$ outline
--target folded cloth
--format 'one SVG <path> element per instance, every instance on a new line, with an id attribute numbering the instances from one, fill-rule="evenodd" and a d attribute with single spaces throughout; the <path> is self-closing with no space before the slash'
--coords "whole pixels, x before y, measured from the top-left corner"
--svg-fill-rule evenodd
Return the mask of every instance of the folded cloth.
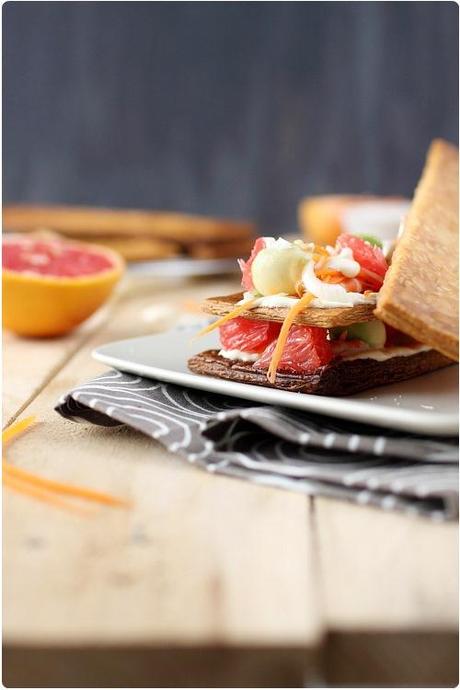
<path id="1" fill-rule="evenodd" d="M 429 517 L 435 520 L 454 519 L 458 513 L 458 444 L 456 438 L 438 439 L 401 433 L 284 408 L 255 404 L 240 399 L 177 386 L 112 370 L 92 381 L 74 389 L 62 397 L 55 409 L 63 416 L 76 421 L 83 420 L 104 426 L 128 425 L 157 440 L 169 450 L 210 471 L 247 479 L 257 483 L 302 492 L 309 495 L 328 496 Z"/>

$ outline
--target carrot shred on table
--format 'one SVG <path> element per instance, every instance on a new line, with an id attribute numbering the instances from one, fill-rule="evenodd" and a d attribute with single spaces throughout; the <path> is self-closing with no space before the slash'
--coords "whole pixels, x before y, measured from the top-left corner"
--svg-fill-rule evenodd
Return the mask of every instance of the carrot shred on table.
<path id="1" fill-rule="evenodd" d="M 24 431 L 32 425 L 36 423 L 36 417 L 32 415 L 21 420 L 16 421 L 5 429 L 2 433 L 2 443 L 5 444 L 11 441 L 15 437 Z"/>
<path id="2" fill-rule="evenodd" d="M 54 492 L 69 495 L 74 497 L 96 502 L 107 505 L 125 507 L 130 505 L 128 501 L 107 494 L 83 487 L 60 482 L 36 475 L 20 468 L 3 461 L 3 470 L 4 474 L 29 482 L 34 485 L 43 487 Z"/>
<path id="3" fill-rule="evenodd" d="M 33 485 L 28 482 L 19 479 L 8 475 L 3 475 L 3 484 L 10 489 L 24 495 L 32 497 L 61 509 L 78 514 L 85 517 L 93 515 L 94 511 L 86 509 L 71 502 L 61 498 L 50 491 Z"/>
<path id="4" fill-rule="evenodd" d="M 130 503 L 123 499 L 90 489 L 45 478 L 15 466 L 3 460 L 2 464 L 3 474 L 2 478 L 5 485 L 17 491 L 62 507 L 67 507 L 83 514 L 89 512 L 69 502 L 54 495 L 63 494 L 77 498 L 115 507 L 129 507 Z M 2 443 L 6 444 L 37 421 L 34 415 L 18 421 L 2 431 Z"/>

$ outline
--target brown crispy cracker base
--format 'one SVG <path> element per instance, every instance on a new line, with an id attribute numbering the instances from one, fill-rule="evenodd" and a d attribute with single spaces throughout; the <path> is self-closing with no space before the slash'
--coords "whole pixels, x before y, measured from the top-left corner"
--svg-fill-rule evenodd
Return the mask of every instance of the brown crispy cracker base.
<path id="1" fill-rule="evenodd" d="M 433 350 L 426 351 L 409 356 L 397 356 L 382 362 L 370 359 L 338 360 L 319 368 L 313 374 L 285 374 L 278 372 L 275 385 L 267 380 L 266 372 L 254 369 L 251 363 L 219 357 L 218 350 L 208 350 L 190 358 L 187 365 L 195 373 L 253 385 L 264 386 L 295 392 L 321 395 L 340 396 L 347 395 L 378 386 L 386 385 L 411 378 L 452 364 L 451 360 Z"/>
<path id="2" fill-rule="evenodd" d="M 458 338 L 458 149 L 447 142 L 436 140 L 431 145 L 424 170 L 405 224 L 405 228 L 394 252 L 391 265 L 379 294 L 376 315 L 383 321 L 452 358 L 458 360 L 459 351 Z"/>
<path id="3" fill-rule="evenodd" d="M 374 312 L 375 305 L 359 305 L 352 307 L 335 308 L 331 309 L 307 308 L 295 318 L 295 323 L 326 328 L 330 328 L 338 326 L 343 326 L 375 319 Z M 222 316 L 230 312 L 243 297 L 243 292 L 230 295 L 209 298 L 202 305 L 202 310 L 207 313 Z M 290 309 L 286 307 L 257 307 L 250 310 L 244 311 L 240 316 L 251 319 L 283 322 Z"/>

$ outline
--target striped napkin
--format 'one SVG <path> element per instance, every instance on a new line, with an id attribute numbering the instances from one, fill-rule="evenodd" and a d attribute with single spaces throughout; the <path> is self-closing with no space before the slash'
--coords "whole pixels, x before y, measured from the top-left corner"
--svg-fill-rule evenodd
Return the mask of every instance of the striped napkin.
<path id="1" fill-rule="evenodd" d="M 258 483 L 315 495 L 327 496 L 428 517 L 434 520 L 454 519 L 458 513 L 458 443 L 456 438 L 440 439 L 404 434 L 284 408 L 254 404 L 248 401 L 181 387 L 112 370 L 92 381 L 76 388 L 62 397 L 55 409 L 63 416 L 74 421 L 82 420 L 104 426 L 126 424 L 158 441 L 169 450 L 207 470 L 245 479 Z"/>

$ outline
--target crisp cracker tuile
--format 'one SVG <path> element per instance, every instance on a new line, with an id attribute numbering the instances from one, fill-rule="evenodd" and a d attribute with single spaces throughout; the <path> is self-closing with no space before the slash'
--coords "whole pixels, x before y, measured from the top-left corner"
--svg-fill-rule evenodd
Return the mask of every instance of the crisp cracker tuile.
<path id="1" fill-rule="evenodd" d="M 381 320 L 455 360 L 459 357 L 458 319 L 458 148 L 442 140 L 434 140 L 430 147 L 425 167 L 404 226 L 404 231 L 393 254 L 392 262 L 379 295 L 375 314 Z"/>
<path id="2" fill-rule="evenodd" d="M 374 320 L 374 304 L 365 304 L 351 307 L 329 308 L 320 308 L 308 307 L 295 318 L 294 323 L 299 324 L 324 328 L 332 328 L 338 326 L 345 326 L 356 323 Z M 207 313 L 219 316 L 229 313 L 243 297 L 243 292 L 229 295 L 209 298 L 202 304 L 202 310 Z M 244 318 L 280 322 L 284 321 L 290 309 L 289 307 L 263 307 L 259 306 L 239 314 Z"/>

